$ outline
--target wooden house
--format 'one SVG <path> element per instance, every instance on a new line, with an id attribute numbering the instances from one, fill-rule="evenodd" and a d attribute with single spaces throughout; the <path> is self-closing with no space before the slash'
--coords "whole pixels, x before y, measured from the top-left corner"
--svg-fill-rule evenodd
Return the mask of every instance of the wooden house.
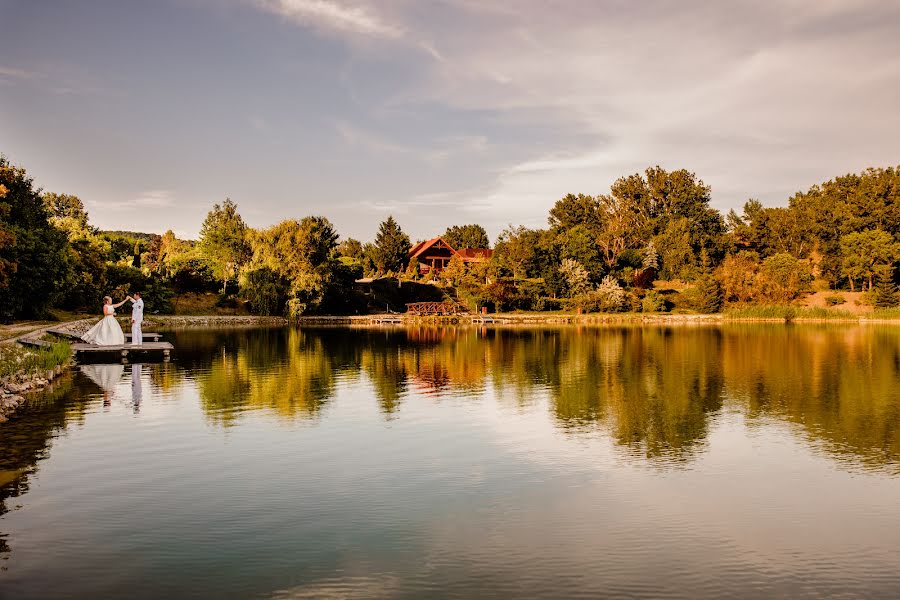
<path id="1" fill-rule="evenodd" d="M 492 257 L 493 250 L 485 248 L 471 248 L 455 249 L 439 236 L 432 239 L 420 242 L 413 246 L 409 253 L 410 259 L 416 258 L 419 264 L 419 271 L 423 274 L 433 270 L 439 272 L 448 266 L 453 257 L 458 256 L 465 263 L 487 262 Z"/>

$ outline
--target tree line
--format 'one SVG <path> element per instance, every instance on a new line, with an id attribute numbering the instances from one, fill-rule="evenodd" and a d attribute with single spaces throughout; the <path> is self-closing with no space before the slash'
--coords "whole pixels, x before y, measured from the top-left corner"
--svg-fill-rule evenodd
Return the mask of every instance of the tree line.
<path id="1" fill-rule="evenodd" d="M 387 277 L 438 284 L 456 299 L 471 306 L 505 310 L 661 311 L 675 309 L 715 312 L 730 304 L 787 304 L 810 292 L 815 278 L 834 290 L 862 291 L 864 303 L 885 307 L 898 305 L 896 264 L 900 255 L 900 168 L 887 167 L 840 176 L 790 197 L 787 207 L 765 207 L 753 198 L 725 216 L 710 206 L 711 188 L 690 171 L 653 168 L 615 180 L 606 194 L 567 194 L 551 207 L 545 229 L 510 225 L 497 236 L 491 261 L 469 264 L 455 257 L 444 271 L 421 274 L 416 260 L 408 257 L 413 242 L 392 216 L 383 221 L 371 242 L 340 238 L 332 223 L 322 215 L 286 220 L 263 230 L 247 226 L 231 199 L 214 205 L 204 220 L 198 240 L 180 240 L 170 230 L 162 234 L 100 231 L 92 225 L 79 197 L 39 190 L 24 170 L 0 155 L 0 321 L 43 316 L 51 307 L 72 310 L 95 309 L 102 295 L 144 290 L 149 311 L 170 312 L 172 298 L 188 292 L 218 293 L 223 304 L 243 303 L 251 313 L 295 316 L 314 313 L 344 314 L 368 310 L 367 300 L 353 283 L 363 277 Z M 454 248 L 491 246 L 486 230 L 476 223 L 451 226 L 441 236 Z"/>

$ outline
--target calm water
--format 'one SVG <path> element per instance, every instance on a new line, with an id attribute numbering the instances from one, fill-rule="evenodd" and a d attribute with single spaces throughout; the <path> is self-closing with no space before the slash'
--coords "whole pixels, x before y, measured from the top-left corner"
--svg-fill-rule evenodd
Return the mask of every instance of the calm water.
<path id="1" fill-rule="evenodd" d="M 475 329 L 182 331 L 169 335 L 179 350 L 172 364 L 85 365 L 0 430 L 0 598 L 251 598 L 386 597 L 889 598 L 900 594 L 900 328 L 731 326 L 720 328 Z"/>

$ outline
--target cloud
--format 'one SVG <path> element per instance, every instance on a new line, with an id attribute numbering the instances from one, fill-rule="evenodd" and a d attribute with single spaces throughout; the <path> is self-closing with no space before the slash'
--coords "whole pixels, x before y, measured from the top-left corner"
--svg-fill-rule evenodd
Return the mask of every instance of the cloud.
<path id="1" fill-rule="evenodd" d="M 45 75 L 39 72 L 10 67 L 7 67 L 0 65 L 0 79 L 32 79 L 43 78 Z"/>
<path id="2" fill-rule="evenodd" d="M 259 0 L 258 5 L 264 10 L 301 25 L 318 27 L 326 29 L 349 32 L 370 36 L 389 38 L 400 38 L 403 34 L 403 30 L 385 22 L 364 8 L 357 6 L 352 7 L 328 0 Z"/>
<path id="3" fill-rule="evenodd" d="M 175 196 L 171 190 L 157 189 L 143 192 L 129 200 L 115 201 L 87 201 L 88 206 L 95 208 L 101 211 L 107 210 L 114 211 L 130 211 L 143 210 L 155 208 L 167 208 L 175 205 Z"/>

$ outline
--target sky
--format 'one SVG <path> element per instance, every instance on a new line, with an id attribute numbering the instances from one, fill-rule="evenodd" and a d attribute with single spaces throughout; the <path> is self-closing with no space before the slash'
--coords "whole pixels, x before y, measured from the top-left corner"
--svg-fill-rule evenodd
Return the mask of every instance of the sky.
<path id="1" fill-rule="evenodd" d="M 603 0 L 358 0 L 0 0 L 0 153 L 24 168 L 44 190 L 79 195 L 97 227 L 195 236 L 212 204 L 231 197 L 250 226 L 265 227 L 287 218 L 324 215 L 344 237 L 372 240 L 379 222 L 392 214 L 414 241 L 439 235 L 450 224 L 481 223 L 493 238 L 510 223 L 542 228 L 552 203 L 568 193 L 605 194 L 616 179 L 654 165 L 688 169 L 712 187 L 712 205 L 724 212 L 756 197 L 767 205 L 784 205 L 792 194 L 841 174 L 900 164 L 900 2 L 865 0 L 730 0 L 726 2 Z"/>

